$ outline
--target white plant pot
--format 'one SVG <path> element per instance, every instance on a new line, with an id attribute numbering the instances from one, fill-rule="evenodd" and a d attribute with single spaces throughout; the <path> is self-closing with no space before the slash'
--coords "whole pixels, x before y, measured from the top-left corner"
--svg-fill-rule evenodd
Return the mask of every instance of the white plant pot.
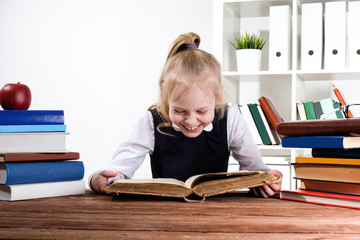
<path id="1" fill-rule="evenodd" d="M 256 49 L 239 49 L 241 50 L 236 50 L 237 66 L 237 70 L 240 71 L 260 71 L 262 50 Z"/>

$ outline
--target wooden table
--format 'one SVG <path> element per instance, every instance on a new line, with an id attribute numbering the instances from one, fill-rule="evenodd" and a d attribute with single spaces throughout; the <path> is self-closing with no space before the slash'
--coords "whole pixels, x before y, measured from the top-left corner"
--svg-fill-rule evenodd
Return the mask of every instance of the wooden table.
<path id="1" fill-rule="evenodd" d="M 116 198 L 94 194 L 89 191 L 85 195 L 60 197 L 13 202 L 0 202 L 0 239 L 144 239 L 277 239 L 360 239 L 360 211 L 351 209 L 316 205 L 276 199 L 265 199 L 250 197 L 242 192 L 207 198 L 203 203 L 189 203 L 173 199 L 135 197 L 126 197 Z"/>

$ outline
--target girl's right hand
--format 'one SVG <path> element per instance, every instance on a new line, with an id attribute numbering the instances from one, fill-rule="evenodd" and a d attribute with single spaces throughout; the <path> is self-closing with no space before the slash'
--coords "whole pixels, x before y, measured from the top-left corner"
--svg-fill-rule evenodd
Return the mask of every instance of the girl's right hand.
<path id="1" fill-rule="evenodd" d="M 92 190 L 98 193 L 104 193 L 103 188 L 108 185 L 108 179 L 114 177 L 118 176 L 118 172 L 110 171 L 102 171 L 98 173 L 97 173 L 92 177 L 90 182 L 90 186 Z"/>

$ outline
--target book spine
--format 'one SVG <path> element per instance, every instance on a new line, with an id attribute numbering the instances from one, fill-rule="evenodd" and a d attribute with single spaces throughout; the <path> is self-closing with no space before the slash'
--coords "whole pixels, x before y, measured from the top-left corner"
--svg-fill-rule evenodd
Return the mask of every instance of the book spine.
<path id="1" fill-rule="evenodd" d="M 64 125 L 64 110 L 10 110 L 12 111 L 6 110 L 0 110 L 0 125 L 35 125 L 40 124 L 44 125 L 53 124 Z"/>
<path id="2" fill-rule="evenodd" d="M 75 160 L 80 158 L 80 154 L 77 152 L 73 152 L 53 153 L 33 153 L 29 152 L 25 153 L 24 152 L 20 152 L 18 153 L 0 153 L 0 162 L 27 162 L 34 161 L 32 162 L 39 161 L 49 161 L 70 160 Z"/>
<path id="3" fill-rule="evenodd" d="M 259 133 L 264 145 L 270 145 L 271 143 L 270 139 L 268 135 L 265 127 L 259 112 L 257 106 L 257 104 L 248 104 L 249 109 L 252 115 Z"/>
<path id="4" fill-rule="evenodd" d="M 313 103 L 312 101 L 308 101 L 310 102 L 305 102 L 304 105 L 306 116 L 307 120 L 317 119 L 316 118 L 316 116 Z"/>
<path id="5" fill-rule="evenodd" d="M 360 148 L 347 149 L 343 149 L 325 148 L 312 148 L 312 156 L 314 157 L 333 158 L 352 158 L 356 159 L 359 158 L 360 160 Z"/>
<path id="6" fill-rule="evenodd" d="M 2 184 L 10 185 L 23 184 L 34 183 L 51 182 L 64 181 L 79 180 L 83 178 L 84 174 L 84 166 L 82 161 L 60 161 L 56 162 L 37 162 L 15 163 L 4 163 L 0 164 L 5 166 L 7 170 L 7 174 L 6 181 Z"/>
<path id="7" fill-rule="evenodd" d="M 0 125 L 0 133 L 11 133 L 30 132 L 65 132 L 66 130 L 66 125 L 58 125 L 52 124 L 50 125 Z"/>

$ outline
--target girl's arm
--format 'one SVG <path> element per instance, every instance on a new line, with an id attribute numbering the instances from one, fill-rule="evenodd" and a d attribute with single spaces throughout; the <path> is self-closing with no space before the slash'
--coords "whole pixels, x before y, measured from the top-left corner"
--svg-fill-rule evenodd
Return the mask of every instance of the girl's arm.
<path id="1" fill-rule="evenodd" d="M 112 158 L 105 168 L 92 174 L 89 178 L 89 184 L 92 189 L 97 192 L 101 192 L 101 189 L 118 178 L 132 178 L 135 172 L 143 162 L 147 153 L 151 153 L 154 148 L 154 134 L 153 119 L 150 111 L 147 111 L 140 120 L 136 123 L 130 136 L 122 143 L 117 148 Z"/>

